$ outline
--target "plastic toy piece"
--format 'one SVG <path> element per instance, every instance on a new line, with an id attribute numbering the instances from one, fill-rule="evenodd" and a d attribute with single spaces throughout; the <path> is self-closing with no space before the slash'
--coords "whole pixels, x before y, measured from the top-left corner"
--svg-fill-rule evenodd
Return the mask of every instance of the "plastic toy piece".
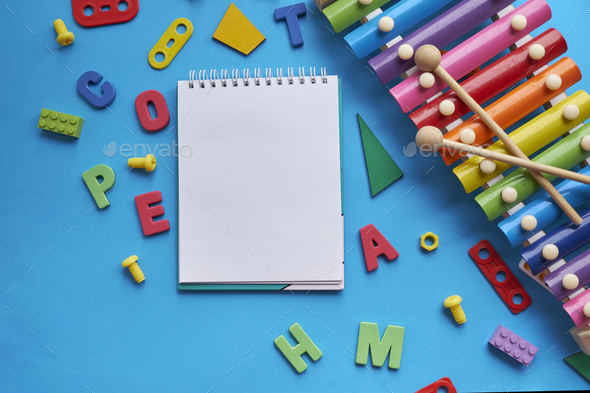
<path id="1" fill-rule="evenodd" d="M 340 32 L 384 5 L 391 0 L 374 0 L 369 4 L 365 5 L 360 3 L 359 0 L 338 0 L 337 2 L 327 7 L 322 11 L 330 23 L 336 33 Z"/>
<path id="2" fill-rule="evenodd" d="M 446 46 L 511 4 L 513 0 L 464 0 L 439 16 L 421 27 L 388 49 L 369 60 L 369 64 L 373 69 L 383 84 L 388 83 L 414 66 L 413 58 L 405 60 L 399 57 L 398 50 L 400 46 L 407 44 L 415 50 L 424 44 L 431 44 L 441 48 Z"/>
<path id="3" fill-rule="evenodd" d="M 84 172 L 82 175 L 84 181 L 92 195 L 99 209 L 103 209 L 111 205 L 106 195 L 106 193 L 115 185 L 115 173 L 108 165 L 100 164 Z M 102 178 L 102 183 L 97 179 L 100 177 Z"/>
<path id="4" fill-rule="evenodd" d="M 590 324 L 590 312 L 587 312 L 590 305 L 590 290 L 585 290 L 583 293 L 564 303 L 563 308 L 569 315 L 572 319 L 578 329 L 582 329 Z"/>
<path id="5" fill-rule="evenodd" d="M 324 8 L 328 7 L 329 6 L 335 2 L 337 0 L 314 0 L 314 2 L 320 12 L 322 12 Z"/>
<path id="6" fill-rule="evenodd" d="M 431 251 L 437 248 L 439 244 L 439 237 L 435 234 L 431 232 L 426 232 L 428 233 L 423 234 L 420 239 L 420 243 L 421 247 L 428 251 Z M 426 239 L 429 238 L 433 240 L 433 244 L 431 245 L 427 245 L 426 243 Z"/>
<path id="7" fill-rule="evenodd" d="M 306 352 L 314 362 L 320 359 L 322 355 L 321 351 L 305 332 L 298 323 L 295 323 L 289 327 L 289 330 L 292 335 L 299 343 L 295 346 L 293 348 L 282 334 L 273 341 L 277 347 L 296 370 L 297 372 L 301 373 L 307 369 L 307 365 L 301 356 Z"/>
<path id="8" fill-rule="evenodd" d="M 455 47 L 444 55 L 440 64 L 455 80 L 466 75 L 475 68 L 489 60 L 499 53 L 524 37 L 550 19 L 551 11 L 545 0 L 530 0 Z M 435 85 L 429 89 L 420 89 L 418 84 L 419 72 L 393 87 L 390 91 L 400 106 L 403 112 L 408 112 L 412 109 L 444 89 L 447 85 L 440 77 L 436 78 Z M 528 21 L 526 28 L 520 31 L 513 30 L 510 26 L 512 15 L 521 14 L 527 17 Z"/>
<path id="9" fill-rule="evenodd" d="M 590 220 L 590 208 L 581 213 L 583 221 L 578 227 L 569 221 L 556 228 L 545 236 L 524 249 L 520 253 L 522 257 L 529 265 L 533 274 L 537 274 L 552 265 L 553 261 L 561 259 L 590 241 L 590 222 L 585 222 Z M 553 245 L 557 248 L 547 253 L 543 257 L 543 249 L 548 245 Z"/>
<path id="10" fill-rule="evenodd" d="M 458 393 L 452 382 L 448 377 L 445 377 L 415 392 L 416 393 L 437 393 L 442 391 L 446 388 L 447 393 Z"/>
<path id="11" fill-rule="evenodd" d="M 75 20 L 81 25 L 87 27 L 92 27 L 104 25 L 128 22 L 136 16 L 139 9 L 139 0 L 127 0 L 123 1 L 119 0 L 72 0 L 72 7 Z M 93 8 L 91 15 L 85 15 L 84 10 L 89 7 Z M 127 8 L 123 10 L 118 6 L 122 3 L 127 3 Z"/>
<path id="12" fill-rule="evenodd" d="M 383 254 L 390 261 L 398 257 L 399 253 L 395 249 L 379 231 L 373 224 L 369 224 L 359 230 L 365 258 L 366 266 L 368 271 L 373 271 L 379 266 L 378 261 L 378 257 Z"/>
<path id="13" fill-rule="evenodd" d="M 362 25 L 345 36 L 344 39 L 347 43 L 358 59 L 362 59 L 408 30 L 413 26 L 419 23 L 424 19 L 449 4 L 453 0 L 402 0 L 391 6 L 381 14 Z"/>
<path id="14" fill-rule="evenodd" d="M 138 118 L 142 126 L 148 131 L 153 132 L 161 130 L 168 126 L 170 120 L 170 116 L 166 101 L 163 95 L 156 90 L 147 90 L 138 95 L 135 101 L 135 106 Z M 153 118 L 151 117 L 148 106 L 149 102 L 153 104 L 157 113 L 157 117 Z"/>
<path id="15" fill-rule="evenodd" d="M 565 358 L 563 359 L 582 376 L 588 381 L 590 382 L 590 356 L 589 356 L 582 352 L 580 352 Z"/>
<path id="16" fill-rule="evenodd" d="M 246 55 L 248 55 L 266 39 L 262 34 L 245 16 L 232 2 L 213 35 L 213 38 L 221 42 Z"/>
<path id="17" fill-rule="evenodd" d="M 54 27 L 58 35 L 57 40 L 58 43 L 63 46 L 67 46 L 74 42 L 74 34 L 68 31 L 64 22 L 60 19 L 54 20 Z"/>
<path id="18" fill-rule="evenodd" d="M 155 217 L 165 215 L 164 207 L 161 205 L 150 207 L 151 204 L 162 202 L 162 196 L 160 191 L 153 191 L 148 193 L 142 194 L 135 197 L 135 201 L 143 232 L 145 236 L 153 235 L 162 232 L 170 230 L 169 220 L 164 219 L 157 221 L 152 220 Z"/>
<path id="19" fill-rule="evenodd" d="M 138 256 L 134 255 L 132 255 L 124 260 L 122 263 L 122 268 L 128 267 L 130 272 L 132 273 L 133 277 L 137 283 L 143 282 L 145 279 L 145 277 L 142 271 L 138 265 L 136 261 L 138 260 Z"/>
<path id="20" fill-rule="evenodd" d="M 192 35 L 193 31 L 192 23 L 187 18 L 179 18 L 174 20 L 168 28 L 150 51 L 148 57 L 149 64 L 156 69 L 163 69 L 167 67 L 186 43 Z M 182 34 L 178 32 L 178 26 L 184 26 L 187 30 Z M 159 53 L 165 57 L 160 63 L 156 59 L 156 55 Z"/>
<path id="21" fill-rule="evenodd" d="M 510 87 L 563 54 L 568 49 L 565 40 L 561 34 L 556 29 L 550 29 L 503 57 L 460 84 L 464 90 L 477 102 L 481 104 L 488 101 Z M 472 111 L 451 89 L 439 97 L 412 112 L 409 116 L 419 129 L 425 126 L 434 126 L 438 128 L 442 128 Z M 530 59 L 528 53 L 529 49 L 536 45 L 547 48 L 548 54 L 536 62 Z M 455 105 L 455 110 L 451 116 L 445 116 L 439 113 L 438 106 L 446 99 Z M 466 3 L 462 1 L 459 5 Z"/>
<path id="22" fill-rule="evenodd" d="M 42 108 L 38 124 L 38 128 L 77 138 L 79 138 L 84 121 L 82 118 L 75 116 Z"/>
<path id="23" fill-rule="evenodd" d="M 289 32 L 291 43 L 293 47 L 303 46 L 303 39 L 300 27 L 298 17 L 306 15 L 306 8 L 305 3 L 296 3 L 298 4 L 291 5 L 284 7 L 278 8 L 274 10 L 274 16 L 276 21 L 286 20 L 287 25 Z"/>
<path id="24" fill-rule="evenodd" d="M 580 348 L 585 354 L 590 356 L 590 332 L 587 328 L 583 329 L 578 329 L 574 326 L 570 331 L 570 333 Z"/>
<path id="25" fill-rule="evenodd" d="M 457 324 L 462 324 L 466 322 L 466 317 L 464 312 L 460 304 L 462 302 L 462 298 L 457 295 L 453 295 L 445 299 L 444 304 L 443 304 L 445 308 L 449 308 Z"/>
<path id="26" fill-rule="evenodd" d="M 538 351 L 538 348 L 520 337 L 501 325 L 498 325 L 488 342 L 492 345 L 503 351 L 510 356 L 526 366 L 529 366 Z"/>
<path id="27" fill-rule="evenodd" d="M 147 172 L 151 172 L 155 170 L 157 164 L 155 156 L 149 153 L 146 157 L 128 158 L 128 166 L 132 168 L 145 168 Z"/>
<path id="28" fill-rule="evenodd" d="M 398 179 L 403 176 L 403 173 L 364 121 L 359 114 L 357 114 L 361 133 L 365 158 L 372 196 L 374 196 Z"/>
<path id="29" fill-rule="evenodd" d="M 382 338 L 380 338 L 378 325 L 375 323 L 361 322 L 359 329 L 359 337 L 357 345 L 356 360 L 356 364 L 366 365 L 368 360 L 369 348 L 371 352 L 371 359 L 373 367 L 382 367 L 389 354 L 389 360 L 388 367 L 394 369 L 399 369 L 400 365 L 403 346 L 404 334 L 405 331 L 403 327 L 392 325 L 387 326 Z"/>
<path id="30" fill-rule="evenodd" d="M 510 174 L 491 186 L 489 189 L 476 196 L 475 200 L 482 208 L 488 217 L 490 221 L 495 219 L 514 206 L 531 195 L 540 188 L 539 184 L 535 181 L 529 172 L 521 168 L 517 168 Z M 560 140 L 535 157 L 534 156 L 533 161 L 565 169 L 570 169 L 590 156 L 589 152 L 583 150 L 580 145 L 580 140 L 585 136 L 590 134 L 590 125 L 585 125 Z M 509 185 L 518 191 L 518 199 L 514 202 L 508 205 L 501 200 L 500 194 L 501 190 Z M 547 179 L 551 182 L 555 177 L 548 174 Z"/>
<path id="31" fill-rule="evenodd" d="M 564 265 L 553 271 L 545 277 L 545 281 L 555 295 L 557 300 L 560 301 L 574 294 L 577 290 L 582 289 L 586 284 L 590 283 L 590 249 L 585 251 Z M 571 289 L 565 288 L 563 285 L 563 277 L 569 274 L 574 274 L 579 280 L 578 285 Z"/>
<path id="32" fill-rule="evenodd" d="M 494 287 L 496 291 L 504 301 L 513 313 L 517 314 L 528 308 L 532 302 L 531 298 L 518 280 L 490 243 L 488 240 L 482 240 L 469 250 L 469 254 L 485 276 Z M 479 254 L 481 250 L 487 251 L 489 255 L 486 259 L 481 258 Z M 522 296 L 522 300 L 520 304 L 514 303 L 514 297 L 518 295 Z M 499 281 L 497 277 L 498 273 L 503 273 L 505 277 L 504 281 Z"/>
<path id="33" fill-rule="evenodd" d="M 581 80 L 581 73 L 575 62 L 569 58 L 565 57 L 514 89 L 484 109 L 489 115 L 501 128 L 505 129 L 532 112 Z M 490 127 L 486 125 L 484 121 L 475 114 L 465 122 L 445 135 L 445 140 L 458 141 L 461 130 L 469 129 L 476 134 L 475 146 L 481 145 L 494 137 L 494 133 Z M 558 73 L 563 76 L 564 82 L 561 89 L 554 91 L 548 91 L 545 86 L 545 78 L 551 73 Z M 461 158 L 461 154 L 451 154 L 445 149 L 441 149 L 441 154 L 446 164 L 450 165 Z M 556 121 L 556 127 L 547 127 L 551 129 L 560 126 L 566 127 L 572 123 L 556 117 L 562 117 L 562 108 L 557 116 L 552 116 Z M 580 96 L 576 102 L 584 101 Z M 530 139 L 526 145 L 531 145 Z M 560 108 L 565 105 L 559 104 Z M 551 113 L 556 113 L 554 109 Z M 504 148 L 504 152 L 509 150 Z M 531 122 L 535 122 L 534 118 Z"/>
<path id="34" fill-rule="evenodd" d="M 111 104 L 116 99 L 116 90 L 113 84 L 106 80 L 101 86 L 102 96 L 96 95 L 89 87 L 89 83 L 98 84 L 104 77 L 99 73 L 95 71 L 87 71 L 77 80 L 77 90 L 89 103 L 98 108 L 104 108 Z"/>

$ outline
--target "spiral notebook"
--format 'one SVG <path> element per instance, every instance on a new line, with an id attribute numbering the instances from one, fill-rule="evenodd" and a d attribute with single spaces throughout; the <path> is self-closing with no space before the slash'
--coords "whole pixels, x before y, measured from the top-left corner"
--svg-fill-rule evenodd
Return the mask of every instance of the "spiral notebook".
<path id="1" fill-rule="evenodd" d="M 342 289 L 344 284 L 343 217 L 341 199 L 341 167 L 340 82 L 337 76 L 327 76 L 324 68 L 318 77 L 312 68 L 310 76 L 305 76 L 301 68 L 297 77 L 290 68 L 285 78 L 279 69 L 275 77 L 268 68 L 262 77 L 260 70 L 255 70 L 251 78 L 248 69 L 241 75 L 234 69 L 230 75 L 228 71 L 217 72 L 191 71 L 189 80 L 179 81 L 177 86 L 179 159 L 178 164 L 178 251 L 178 289 Z"/>

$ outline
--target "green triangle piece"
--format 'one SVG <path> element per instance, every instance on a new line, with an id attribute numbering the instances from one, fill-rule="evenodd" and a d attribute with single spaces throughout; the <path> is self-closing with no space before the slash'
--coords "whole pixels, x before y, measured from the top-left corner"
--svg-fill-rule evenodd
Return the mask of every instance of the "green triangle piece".
<path id="1" fill-rule="evenodd" d="M 564 359 L 569 365 L 581 374 L 585 378 L 590 382 L 590 356 L 589 356 L 582 352 L 578 353 L 565 358 Z"/>
<path id="2" fill-rule="evenodd" d="M 367 125 L 359 114 L 357 114 L 361 133 L 367 169 L 371 190 L 372 196 L 374 196 L 398 179 L 403 176 L 403 173 Z"/>

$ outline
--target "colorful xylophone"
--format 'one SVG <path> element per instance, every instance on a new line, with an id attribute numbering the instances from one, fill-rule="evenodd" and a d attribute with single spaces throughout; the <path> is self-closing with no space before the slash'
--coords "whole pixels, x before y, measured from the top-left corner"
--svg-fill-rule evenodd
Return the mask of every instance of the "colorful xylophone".
<path id="1" fill-rule="evenodd" d="M 401 75 L 404 80 L 389 90 L 404 113 L 411 112 L 410 117 L 418 129 L 431 125 L 442 130 L 446 141 L 460 142 L 498 153 L 511 154 L 503 142 L 493 140 L 494 132 L 477 114 L 465 121 L 460 118 L 472 111 L 452 89 L 442 92 L 448 86 L 440 77 L 428 75 L 430 83 L 421 82 L 423 72 L 415 65 L 413 53 L 425 44 L 441 48 L 452 43 L 489 18 L 494 22 L 443 55 L 440 64 L 455 80 L 463 78 L 508 48 L 511 52 L 460 83 L 461 87 L 480 105 L 500 94 L 505 94 L 483 110 L 502 128 L 506 129 L 542 106 L 547 110 L 507 135 L 528 157 L 546 148 L 531 161 L 570 170 L 580 167 L 579 174 L 590 175 L 590 124 L 584 125 L 582 121 L 590 117 L 590 95 L 582 90 L 568 96 L 563 92 L 581 79 L 581 73 L 574 61 L 566 56 L 548 66 L 567 51 L 567 45 L 563 36 L 556 29 L 549 29 L 533 39 L 529 34 L 551 19 L 551 9 L 545 0 L 530 0 L 516 8 L 511 4 L 513 0 L 464 0 L 402 38 L 404 33 L 451 2 L 446 0 L 402 0 L 382 12 L 381 8 L 388 0 L 315 0 L 318 7 L 328 19 L 335 31 L 339 32 L 359 21 L 363 24 L 343 38 L 359 60 L 381 49 L 368 63 L 384 85 Z M 519 167 L 506 176 L 502 175 L 512 165 L 440 147 L 439 152 L 446 166 L 464 160 L 452 170 L 468 193 L 484 188 L 475 199 L 490 220 L 503 216 L 499 226 L 513 247 L 523 243 L 519 268 L 564 304 L 564 308 L 577 326 L 570 332 L 584 353 L 590 355 L 590 289 L 585 288 L 590 282 L 590 249 L 567 262 L 563 259 L 590 240 L 590 209 L 578 213 L 582 224 L 569 221 L 548 233 L 542 231 L 555 221 L 564 217 L 563 211 L 547 193 L 525 206 L 523 201 L 541 188 L 528 170 Z M 566 179 L 554 187 L 573 208 L 579 208 L 590 196 L 590 185 Z M 381 18 L 392 18 L 393 29 L 380 28 Z M 510 189 L 512 198 L 503 197 L 503 191 Z M 552 182 L 556 176 L 545 175 Z M 524 78 L 524 83 L 513 87 Z"/>

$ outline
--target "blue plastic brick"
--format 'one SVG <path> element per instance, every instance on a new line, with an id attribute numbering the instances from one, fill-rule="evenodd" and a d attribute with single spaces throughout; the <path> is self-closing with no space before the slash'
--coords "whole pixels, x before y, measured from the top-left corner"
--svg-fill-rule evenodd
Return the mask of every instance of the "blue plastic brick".
<path id="1" fill-rule="evenodd" d="M 278 8 L 274 10 L 275 20 L 279 21 L 286 20 L 288 28 L 292 46 L 295 47 L 303 45 L 303 39 L 298 19 L 299 16 L 306 16 L 306 8 L 305 3 L 299 3 L 297 4 L 291 5 L 284 7 Z"/>
<path id="2" fill-rule="evenodd" d="M 501 350 L 524 365 L 528 366 L 532 361 L 538 351 L 538 348 L 501 325 L 498 325 L 488 342 L 495 347 Z"/>
<path id="3" fill-rule="evenodd" d="M 79 117 L 63 113 L 42 108 L 41 114 L 38 123 L 38 128 L 57 133 L 67 135 L 72 137 L 79 138 L 84 121 L 85 120 Z"/>
<path id="4" fill-rule="evenodd" d="M 98 108 L 104 108 L 111 104 L 115 100 L 116 94 L 116 90 L 113 84 L 106 80 L 101 86 L 102 93 L 104 94 L 100 96 L 94 93 L 89 87 L 89 83 L 98 84 L 104 77 L 99 73 L 95 71 L 87 71 L 77 80 L 77 90 L 89 103 Z"/>

